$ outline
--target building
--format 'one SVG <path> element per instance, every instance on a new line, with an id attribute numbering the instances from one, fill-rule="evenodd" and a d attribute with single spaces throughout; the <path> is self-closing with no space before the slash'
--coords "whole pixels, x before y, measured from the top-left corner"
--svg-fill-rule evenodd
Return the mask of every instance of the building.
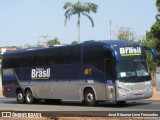
<path id="1" fill-rule="evenodd" d="M 16 48 L 14 47 L 8 47 L 4 48 L 0 48 L 0 54 L 3 54 L 8 51 L 16 50 Z"/>

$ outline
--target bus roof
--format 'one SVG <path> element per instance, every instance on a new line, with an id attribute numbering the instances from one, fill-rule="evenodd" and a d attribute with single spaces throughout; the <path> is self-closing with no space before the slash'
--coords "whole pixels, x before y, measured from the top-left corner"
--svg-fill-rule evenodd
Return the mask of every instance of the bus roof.
<path id="1" fill-rule="evenodd" d="M 65 47 L 70 46 L 83 45 L 81 46 L 86 45 L 90 45 L 94 44 L 92 45 L 98 44 L 102 44 L 112 48 L 112 47 L 117 46 L 141 46 L 139 43 L 133 42 L 122 40 L 101 40 L 97 41 L 93 40 L 89 40 L 91 41 L 86 41 L 82 43 L 73 45 L 69 45 L 61 46 L 59 47 Z M 3 54 L 6 54 L 4 55 L 13 54 L 28 52 L 35 51 L 39 50 L 37 51 L 42 50 L 51 49 L 58 48 L 56 47 L 52 46 L 54 47 L 44 48 L 36 48 L 22 49 L 11 51 L 9 51 Z"/>
<path id="2" fill-rule="evenodd" d="M 110 47 L 117 46 L 141 46 L 139 43 L 135 42 L 128 41 L 124 40 L 104 40 L 96 41 L 90 40 L 92 41 L 88 41 L 84 42 L 84 44 L 88 44 L 91 43 L 89 44 L 98 43 L 102 43 Z"/>

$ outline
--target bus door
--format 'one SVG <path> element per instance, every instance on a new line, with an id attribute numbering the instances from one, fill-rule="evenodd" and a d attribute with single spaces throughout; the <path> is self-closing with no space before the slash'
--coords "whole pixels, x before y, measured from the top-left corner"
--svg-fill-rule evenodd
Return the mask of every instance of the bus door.
<path id="1" fill-rule="evenodd" d="M 115 75 L 113 74 L 115 73 L 114 70 L 113 64 L 114 66 L 113 61 L 113 60 L 109 58 L 105 59 L 104 60 L 104 68 L 106 83 L 106 89 L 107 95 L 107 99 L 113 101 L 111 100 L 115 100 L 115 82 L 114 77 Z"/>

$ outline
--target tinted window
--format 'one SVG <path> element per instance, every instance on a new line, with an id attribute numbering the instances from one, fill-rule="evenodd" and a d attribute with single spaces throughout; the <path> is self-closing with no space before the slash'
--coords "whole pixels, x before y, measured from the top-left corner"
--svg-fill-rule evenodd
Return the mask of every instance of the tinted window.
<path id="1" fill-rule="evenodd" d="M 5 68 L 9 68 L 26 67 L 39 66 L 50 65 L 67 64 L 80 63 L 81 57 L 81 47 L 79 46 L 64 46 L 66 47 L 49 48 L 51 49 L 38 50 L 26 52 L 19 54 L 10 54 L 8 58 L 3 60 L 3 67 Z"/>
<path id="2" fill-rule="evenodd" d="M 91 45 L 87 46 L 84 46 L 83 55 L 83 60 L 84 64 L 90 64 L 102 71 L 104 71 L 104 59 L 103 50 L 103 46 L 101 45 Z"/>

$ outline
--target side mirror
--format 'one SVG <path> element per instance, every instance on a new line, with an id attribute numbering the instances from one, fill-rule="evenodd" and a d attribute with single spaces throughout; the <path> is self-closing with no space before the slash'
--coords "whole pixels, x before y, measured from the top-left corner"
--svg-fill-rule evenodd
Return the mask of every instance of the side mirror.
<path id="1" fill-rule="evenodd" d="M 151 51 L 155 61 L 157 61 L 158 60 L 156 52 L 153 48 L 147 47 L 144 47 L 146 51 L 147 50 Z"/>

